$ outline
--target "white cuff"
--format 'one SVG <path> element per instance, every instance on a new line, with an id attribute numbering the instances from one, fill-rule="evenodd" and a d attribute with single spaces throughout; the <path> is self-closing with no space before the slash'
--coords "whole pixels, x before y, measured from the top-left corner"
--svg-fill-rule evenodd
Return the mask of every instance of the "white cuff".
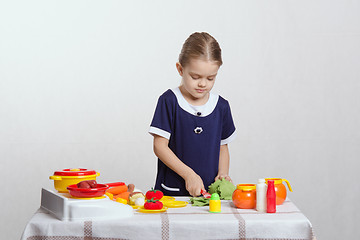
<path id="1" fill-rule="evenodd" d="M 149 133 L 152 135 L 158 135 L 165 138 L 169 140 L 171 135 L 170 133 L 164 130 L 154 127 L 151 126 L 149 130 Z"/>
<path id="2" fill-rule="evenodd" d="M 228 138 L 221 140 L 220 145 L 224 145 L 229 143 L 233 141 L 236 137 L 236 130 L 232 133 L 233 134 L 228 137 Z"/>

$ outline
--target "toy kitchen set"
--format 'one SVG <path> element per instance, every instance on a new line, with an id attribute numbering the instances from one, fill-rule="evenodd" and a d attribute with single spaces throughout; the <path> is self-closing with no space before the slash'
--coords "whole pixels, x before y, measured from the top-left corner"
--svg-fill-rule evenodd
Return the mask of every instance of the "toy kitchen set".
<path id="1" fill-rule="evenodd" d="M 54 189 L 42 189 L 41 204 L 41 211 L 36 211 L 26 226 L 21 240 L 41 239 L 143 239 L 145 235 L 147 239 L 189 239 L 189 236 L 199 236 L 203 239 L 295 239 L 314 240 L 315 236 L 311 223 L 287 196 L 286 184 L 291 192 L 291 186 L 286 179 L 278 178 L 269 178 L 259 179 L 258 184 L 239 184 L 235 185 L 225 179 L 217 180 L 209 186 L 208 192 L 203 191 L 201 196 L 197 197 L 182 196 L 176 197 L 163 195 L 161 191 L 152 189 L 143 193 L 132 184 L 126 184 L 122 182 L 103 184 L 97 183 L 96 179 L 100 174 L 96 171 L 83 168 L 57 170 L 50 178 L 54 183 Z"/>
<path id="2" fill-rule="evenodd" d="M 41 207 L 49 212 L 62 221 L 82 220 L 87 218 L 98 219 L 113 219 L 125 218 L 133 216 L 133 207 L 127 204 L 123 204 L 113 200 L 111 195 L 106 192 L 110 187 L 123 186 L 128 187 L 122 182 L 103 184 L 98 184 L 95 180 L 100 175 L 97 171 L 81 168 L 77 168 L 73 169 L 65 169 L 53 172 L 55 173 L 49 178 L 53 180 L 56 191 L 42 188 L 41 199 Z M 79 185 L 80 182 L 87 185 L 83 186 Z"/>

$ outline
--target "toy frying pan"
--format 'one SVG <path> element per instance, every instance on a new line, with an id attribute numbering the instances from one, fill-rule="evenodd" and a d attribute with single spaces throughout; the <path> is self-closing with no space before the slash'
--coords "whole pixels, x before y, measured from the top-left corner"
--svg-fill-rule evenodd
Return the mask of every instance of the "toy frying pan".
<path id="1" fill-rule="evenodd" d="M 91 198 L 103 196 L 105 194 L 106 190 L 110 188 L 111 187 L 125 185 L 125 183 L 121 182 L 114 182 L 116 183 L 97 184 L 95 188 L 79 188 L 78 189 L 77 184 L 70 185 L 66 188 L 68 189 L 71 196 L 78 198 Z"/>

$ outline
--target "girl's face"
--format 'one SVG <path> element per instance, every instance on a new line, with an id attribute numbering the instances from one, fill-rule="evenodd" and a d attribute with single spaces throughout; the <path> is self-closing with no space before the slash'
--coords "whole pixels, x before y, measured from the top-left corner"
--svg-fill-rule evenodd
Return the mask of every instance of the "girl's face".
<path id="1" fill-rule="evenodd" d="M 180 89 L 185 98 L 190 104 L 195 105 L 202 105 L 206 103 L 209 97 L 209 93 L 214 86 L 215 80 L 219 67 L 218 63 L 214 61 L 209 61 L 198 59 L 193 59 L 184 67 L 179 63 L 175 64 L 179 73 L 182 78 L 182 84 L 180 87 Z"/>

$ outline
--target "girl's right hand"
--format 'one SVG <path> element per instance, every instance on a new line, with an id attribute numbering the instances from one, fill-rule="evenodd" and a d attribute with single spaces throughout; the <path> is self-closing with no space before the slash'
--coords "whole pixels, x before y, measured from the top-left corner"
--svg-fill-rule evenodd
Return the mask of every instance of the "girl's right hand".
<path id="1" fill-rule="evenodd" d="M 200 176 L 194 172 L 190 173 L 185 179 L 186 189 L 189 193 L 191 196 L 195 197 L 201 195 L 201 190 L 204 189 L 205 189 L 203 183 L 203 182 Z"/>

